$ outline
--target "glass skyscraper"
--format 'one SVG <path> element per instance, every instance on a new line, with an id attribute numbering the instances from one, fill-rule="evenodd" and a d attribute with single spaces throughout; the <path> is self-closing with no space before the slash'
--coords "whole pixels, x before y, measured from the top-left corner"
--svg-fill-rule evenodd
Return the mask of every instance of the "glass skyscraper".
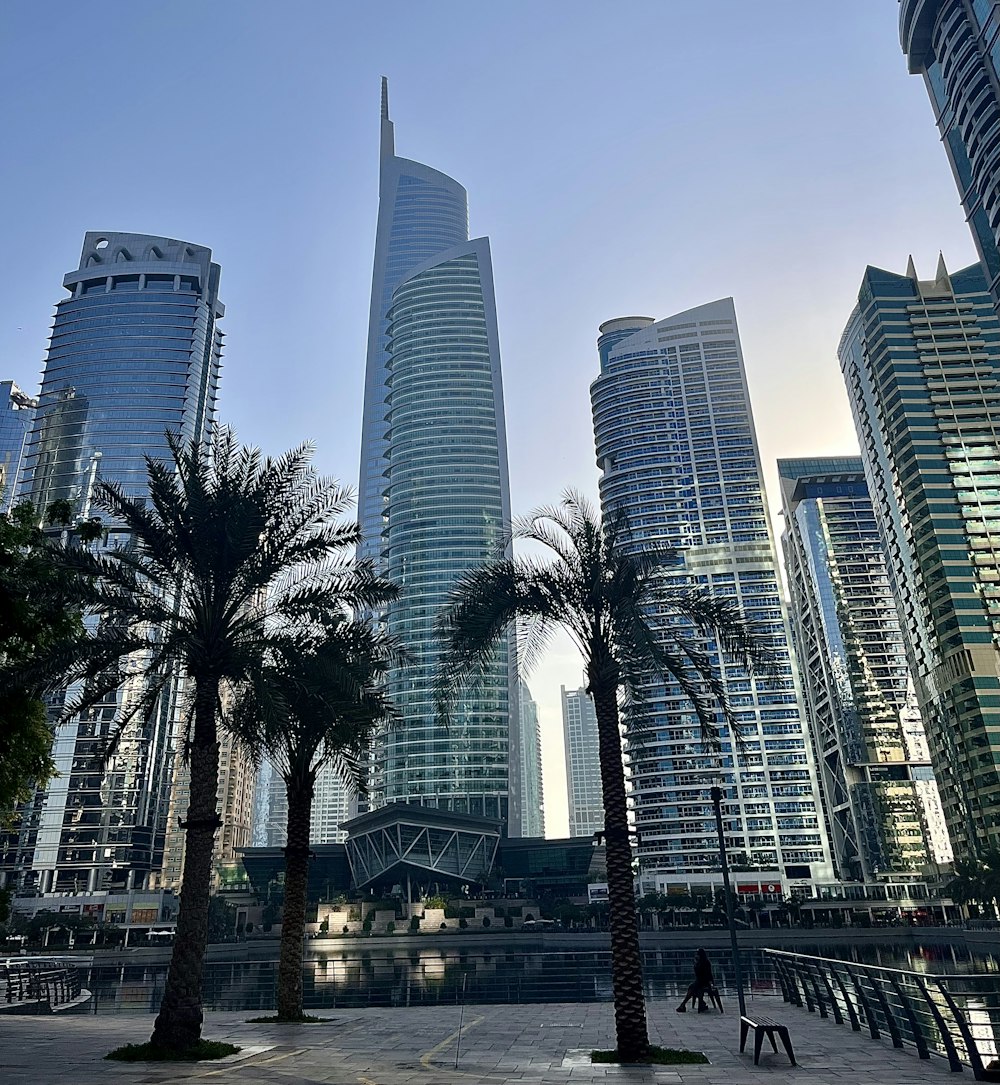
<path id="1" fill-rule="evenodd" d="M 783 539 L 795 649 L 821 780 L 836 874 L 843 880 L 872 881 L 881 876 L 919 873 L 926 864 L 950 862 L 951 851 L 923 724 L 915 699 L 881 537 L 859 457 L 778 460 L 785 526 Z"/>
<path id="2" fill-rule="evenodd" d="M 375 805 L 401 800 L 505 821 L 512 836 L 520 834 L 520 753 L 516 739 L 518 698 L 513 652 L 505 647 L 482 682 L 455 704 L 447 725 L 437 718 L 433 688 L 440 647 L 435 624 L 453 584 L 465 571 L 493 556 L 511 515 L 497 322 L 488 239 L 469 240 L 465 189 L 444 174 L 395 155 L 386 84 L 383 79 L 379 210 L 371 304 L 359 492 L 360 521 L 366 538 L 359 553 L 374 560 L 401 588 L 400 598 L 387 610 L 388 627 L 404 642 L 409 660 L 390 677 L 389 687 L 401 719 L 377 742 L 369 791 Z"/>
<path id="3" fill-rule="evenodd" d="M 642 736 L 629 736 L 629 778 L 643 872 L 696 873 L 718 869 L 718 846 L 708 789 L 718 782 L 723 786 L 726 841 L 736 864 L 777 873 L 782 884 L 830 876 L 830 856 L 820 808 L 819 787 L 789 651 L 789 632 L 765 498 L 761 468 L 732 299 L 722 299 L 658 321 L 636 316 L 603 323 L 598 344 L 601 371 L 591 388 L 601 499 L 605 513 L 624 512 L 630 524 L 630 545 L 654 544 L 678 551 L 677 580 L 735 600 L 764 631 L 780 661 L 777 677 L 755 680 L 708 648 L 742 726 L 747 751 L 737 758 L 722 719 L 724 753 L 720 759 L 706 753 L 700 744 L 697 718 L 684 692 L 674 684 L 647 689 L 650 721 Z"/>
<path id="4" fill-rule="evenodd" d="M 922 74 L 935 117 L 994 302 L 1000 304 L 1000 72 L 1000 2 L 996 0 L 901 0 L 899 16 L 900 40 L 911 73 Z"/>
<path id="5" fill-rule="evenodd" d="M 941 259 L 933 279 L 919 280 L 912 261 L 903 275 L 868 266 L 855 307 L 842 337 L 839 355 L 862 451 L 866 479 L 886 551 L 888 571 L 953 848 L 963 857 L 1000 844 L 1000 412 L 1000 328 L 984 270 L 977 264 L 950 275 Z"/>
<path id="6" fill-rule="evenodd" d="M 0 386 L 0 515 L 10 510 L 14 502 L 23 456 L 24 447 L 33 422 L 37 401 L 23 392 L 13 381 L 1 381 Z"/>
<path id="7" fill-rule="evenodd" d="M 68 295 L 57 305 L 34 424 L 27 442 L 19 496 L 42 510 L 53 500 L 69 500 L 75 516 L 91 515 L 95 483 L 113 480 L 131 494 L 146 492 L 145 455 L 169 461 L 166 430 L 190 440 L 207 440 L 213 424 L 222 345 L 219 321 L 225 311 L 218 297 L 220 271 L 208 248 L 158 236 L 91 232 L 85 236 L 79 267 L 63 278 Z M 59 775 L 22 812 L 18 825 L 3 839 L 0 874 L 44 891 L 140 888 L 162 867 L 173 759 L 176 689 L 146 718 L 130 722 L 109 762 L 101 762 L 101 748 L 114 723 L 121 693 L 57 729 L 52 751 Z"/>
<path id="8" fill-rule="evenodd" d="M 604 811 L 600 764 L 597 716 L 593 700 L 584 688 L 570 691 L 561 686 L 562 713 L 568 808 L 569 832 L 571 837 L 591 836 L 604 829 Z"/>
<path id="9" fill-rule="evenodd" d="M 522 679 L 519 683 L 519 722 L 521 761 L 522 835 L 526 837 L 545 837 L 544 801 L 541 750 L 541 737 L 537 705 L 526 683 Z"/>

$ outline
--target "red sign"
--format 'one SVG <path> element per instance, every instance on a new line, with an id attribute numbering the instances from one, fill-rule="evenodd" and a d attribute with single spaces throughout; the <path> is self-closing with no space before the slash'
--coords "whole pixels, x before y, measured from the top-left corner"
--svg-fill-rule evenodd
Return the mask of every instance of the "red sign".
<path id="1" fill-rule="evenodd" d="M 760 890 L 764 893 L 774 894 L 781 893 L 782 889 L 781 884 L 777 882 L 770 883 L 763 883 Z"/>
<path id="2" fill-rule="evenodd" d="M 755 883 L 737 883 L 737 893 L 739 894 L 748 895 L 760 893 L 760 887 L 758 883 L 754 882 Z"/>

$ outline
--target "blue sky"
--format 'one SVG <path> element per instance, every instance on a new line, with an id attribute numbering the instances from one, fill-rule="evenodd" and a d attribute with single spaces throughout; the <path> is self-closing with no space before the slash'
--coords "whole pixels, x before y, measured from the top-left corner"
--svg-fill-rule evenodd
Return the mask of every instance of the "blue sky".
<path id="1" fill-rule="evenodd" d="M 51 313 L 87 230 L 135 230 L 211 245 L 221 266 L 227 344 L 220 413 L 247 440 L 274 452 L 311 436 L 321 468 L 356 486 L 368 301 L 377 199 L 379 75 L 388 74 L 397 151 L 450 173 L 469 189 L 472 235 L 489 234 L 494 254 L 515 512 L 552 500 L 568 484 L 597 492 L 587 386 L 597 371 L 594 339 L 600 321 L 633 312 L 660 318 L 721 296 L 735 296 L 762 454 L 771 481 L 775 456 L 852 452 L 855 442 L 835 354 L 867 262 L 902 271 L 909 253 L 929 277 L 940 249 L 953 268 L 973 261 L 973 250 L 921 81 L 908 75 L 898 43 L 894 0 L 739 0 L 630 2 L 382 3 L 228 0 L 158 4 L 94 0 L 86 5 L 39 1 L 0 9 L 5 260 L 0 260 L 0 378 L 37 388 Z M 579 665 L 567 645 L 559 645 L 530 681 L 542 710 L 551 830 L 565 826 L 557 686 L 578 681 Z"/>

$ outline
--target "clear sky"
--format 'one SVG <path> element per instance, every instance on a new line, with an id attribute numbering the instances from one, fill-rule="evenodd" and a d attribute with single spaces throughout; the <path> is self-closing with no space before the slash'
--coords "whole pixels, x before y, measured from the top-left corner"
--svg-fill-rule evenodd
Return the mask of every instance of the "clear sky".
<path id="1" fill-rule="evenodd" d="M 220 414 L 248 441 L 276 452 L 309 436 L 317 442 L 319 467 L 356 486 L 368 307 L 377 200 L 379 75 L 388 74 L 397 152 L 448 172 L 469 189 L 472 236 L 490 235 L 495 265 L 515 513 L 554 499 L 567 485 L 597 493 L 587 386 L 598 370 L 594 343 L 599 322 L 628 313 L 660 318 L 721 296 L 735 297 L 762 454 L 770 483 L 777 456 L 851 453 L 856 446 L 835 352 L 867 263 L 903 272 L 909 252 L 929 278 L 940 249 L 953 269 L 973 261 L 974 253 L 922 82 L 907 75 L 897 38 L 895 0 L 618 0 L 508 0 L 504 3 L 191 0 L 36 2 L 0 5 L 4 243 L 0 272 L 0 377 L 37 389 L 51 312 L 88 230 L 125 230 L 171 236 L 210 246 L 221 265 L 227 341 Z M 558 685 L 579 683 L 580 666 L 568 644 L 558 646 L 529 679 L 542 716 L 549 835 L 566 832 Z"/>

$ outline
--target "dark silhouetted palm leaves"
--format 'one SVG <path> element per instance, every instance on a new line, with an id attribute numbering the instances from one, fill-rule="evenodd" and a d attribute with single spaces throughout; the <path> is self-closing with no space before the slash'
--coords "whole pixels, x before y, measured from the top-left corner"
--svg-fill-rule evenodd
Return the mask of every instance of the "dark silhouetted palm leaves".
<path id="1" fill-rule="evenodd" d="M 89 583 L 88 605 L 101 619 L 77 655 L 49 662 L 70 682 L 82 681 L 82 693 L 67 706 L 67 713 L 84 710 L 115 689 L 125 690 L 118 730 L 141 724 L 178 673 L 184 676 L 190 696 L 190 717 L 184 749 L 190 764 L 190 804 L 183 825 L 186 835 L 180 911 L 166 988 L 152 1038 L 153 1044 L 181 1051 L 199 1040 L 202 1022 L 201 981 L 207 933 L 213 841 L 217 829 L 218 729 L 222 700 L 259 671 L 268 652 L 293 653 L 304 629 L 341 614 L 344 607 L 379 605 L 384 587 L 367 566 L 352 561 L 359 529 L 337 519 L 349 506 L 350 493 L 311 469 L 311 447 L 304 445 L 277 458 L 264 458 L 257 449 L 240 447 L 230 430 L 219 431 L 210 451 L 171 440 L 175 465 L 147 459 L 149 499 L 132 497 L 117 485 L 101 484 L 97 498 L 110 515 L 111 539 L 120 529 L 122 544 L 101 550 L 68 549 L 65 560 Z"/>
<path id="2" fill-rule="evenodd" d="M 945 887 L 945 893 L 957 903 L 965 905 L 971 903 L 982 905 L 992 917 L 995 913 L 996 903 L 1000 896 L 1000 851 L 991 850 L 976 858 L 955 859 L 953 866 L 953 877 Z"/>
<path id="3" fill-rule="evenodd" d="M 324 765 L 331 765 L 349 785 L 362 786 L 359 771 L 376 728 L 391 721 L 392 712 L 377 683 L 400 654 L 388 636 L 365 621 L 350 619 L 346 615 L 331 623 L 309 649 L 290 655 L 276 655 L 242 690 L 229 723 L 235 735 L 258 758 L 267 754 L 285 783 L 288 800 L 284 895 L 278 977 L 278 1018 L 285 1020 L 302 1019 L 302 970 L 308 873 L 311 813 L 317 774 Z M 392 592 L 387 584 L 383 598 L 388 599 Z"/>
<path id="4" fill-rule="evenodd" d="M 770 651 L 735 603 L 662 574 L 679 569 L 676 552 L 640 547 L 622 517 L 604 519 L 579 495 L 567 492 L 560 505 L 538 511 L 513 524 L 513 538 L 549 552 L 546 557 L 500 558 L 469 572 L 456 586 L 441 627 L 448 646 L 440 677 L 439 695 L 443 711 L 457 689 L 477 681 L 513 621 L 518 624 L 521 667 L 529 667 L 556 629 L 565 629 L 579 648 L 585 664 L 587 689 L 594 700 L 598 725 L 608 871 L 613 983 L 618 1049 L 623 1060 L 644 1058 L 648 1045 L 622 754 L 619 706 L 634 729 L 643 727 L 644 691 L 652 681 L 673 681 L 687 694 L 700 720 L 703 744 L 713 752 L 721 749 L 720 716 L 736 735 L 736 720 L 706 644 L 712 639 L 733 660 L 750 671 L 771 668 Z"/>

